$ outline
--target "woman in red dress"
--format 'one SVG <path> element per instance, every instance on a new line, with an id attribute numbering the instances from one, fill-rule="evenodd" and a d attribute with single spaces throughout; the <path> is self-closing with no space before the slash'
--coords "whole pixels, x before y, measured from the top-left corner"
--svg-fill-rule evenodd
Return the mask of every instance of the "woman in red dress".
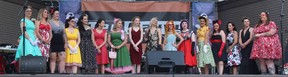
<path id="1" fill-rule="evenodd" d="M 260 16 L 260 20 L 254 29 L 254 41 L 250 59 L 259 59 L 260 63 L 260 69 L 262 74 L 266 74 L 267 73 L 267 69 L 268 68 L 269 73 L 271 74 L 275 74 L 275 69 L 274 62 L 272 61 L 277 60 L 282 58 L 282 49 L 280 41 L 279 42 L 278 30 L 276 25 L 275 22 L 271 21 L 270 22 L 269 14 L 266 12 L 261 12 Z M 266 64 L 267 66 L 268 67 L 266 69 Z"/>
<path id="2" fill-rule="evenodd" d="M 196 54 L 194 50 L 194 47 L 192 46 L 195 46 L 195 40 L 196 40 L 195 35 L 192 30 L 190 34 L 190 32 L 188 28 L 189 27 L 188 22 L 187 20 L 182 20 L 180 24 L 181 32 L 181 34 L 180 34 L 184 39 L 184 40 L 180 45 L 178 49 L 178 50 L 183 52 L 184 54 L 184 58 L 186 66 L 187 64 L 188 69 L 188 73 L 195 73 L 197 69 L 195 68 L 197 65 Z"/>
<path id="3" fill-rule="evenodd" d="M 105 23 L 104 19 L 98 19 L 96 26 L 95 24 L 95 29 L 93 29 L 92 34 L 92 39 L 93 43 L 96 48 L 98 53 L 96 58 L 97 60 L 97 64 L 100 65 L 101 73 L 102 74 L 106 73 L 105 72 L 105 64 L 108 64 L 108 53 L 106 45 L 107 41 L 107 33 L 105 29 L 104 31 L 104 27 Z"/>
<path id="4" fill-rule="evenodd" d="M 133 18 L 132 21 L 132 25 L 130 29 L 129 27 L 129 34 L 130 44 L 131 42 L 130 47 L 130 51 L 129 49 L 130 53 L 131 61 L 134 67 L 132 71 L 133 75 L 135 73 L 140 73 L 141 67 L 141 61 L 143 52 L 142 51 L 142 43 L 141 45 L 143 38 L 143 31 L 141 27 L 140 26 L 140 17 L 137 16 Z M 137 67 L 137 71 L 136 72 L 135 67 Z"/>
<path id="5" fill-rule="evenodd" d="M 38 45 L 40 49 L 41 53 L 42 51 L 42 56 L 46 57 L 47 58 L 47 62 L 48 60 L 50 48 L 50 42 L 52 38 L 52 30 L 50 24 L 48 22 L 48 10 L 46 9 L 40 9 L 37 17 L 37 21 L 35 22 L 36 30 L 36 34 L 39 41 L 38 40 Z"/>

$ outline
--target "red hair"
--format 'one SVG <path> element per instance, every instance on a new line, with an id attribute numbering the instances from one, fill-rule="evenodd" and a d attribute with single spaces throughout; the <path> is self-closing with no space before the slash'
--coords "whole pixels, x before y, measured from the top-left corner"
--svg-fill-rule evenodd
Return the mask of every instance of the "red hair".
<path id="1" fill-rule="evenodd" d="M 172 33 L 175 34 L 176 33 L 175 30 L 175 25 L 173 20 L 172 19 L 168 21 L 167 20 L 165 27 L 165 35 L 168 35 L 169 27 L 169 25 L 170 27 L 169 22 L 171 22 L 173 26 L 172 27 Z"/>

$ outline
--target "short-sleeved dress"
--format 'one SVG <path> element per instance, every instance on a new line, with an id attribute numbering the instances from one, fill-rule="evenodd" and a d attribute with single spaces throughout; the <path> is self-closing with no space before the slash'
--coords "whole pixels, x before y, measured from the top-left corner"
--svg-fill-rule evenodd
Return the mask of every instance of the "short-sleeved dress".
<path id="1" fill-rule="evenodd" d="M 81 55 L 79 46 L 78 45 L 77 51 L 78 52 L 74 54 L 70 54 L 70 49 L 68 47 L 65 49 L 66 55 L 66 66 L 76 66 L 81 67 L 82 65 Z M 78 29 L 74 29 L 74 30 L 73 32 L 69 32 L 67 27 L 65 30 L 68 43 L 70 45 L 73 47 L 75 47 L 77 43 L 76 40 L 77 42 L 78 37 L 81 37 L 79 36 L 78 35 L 79 32 Z"/>
<path id="2" fill-rule="evenodd" d="M 197 30 L 198 41 L 199 51 L 197 53 L 197 67 L 203 67 L 207 64 L 209 64 L 213 67 L 215 67 L 215 65 L 214 58 L 212 53 L 211 46 L 209 44 L 205 47 L 207 48 L 204 48 L 204 44 L 205 46 L 204 42 L 206 38 L 205 36 L 206 32 L 210 29 L 206 26 L 202 27 Z M 204 49 L 208 51 L 206 52 L 204 52 Z"/>
<path id="3" fill-rule="evenodd" d="M 100 47 L 101 53 L 97 53 L 99 51 L 95 52 L 98 54 L 96 56 L 97 58 L 96 57 L 97 60 L 97 64 L 102 64 L 100 65 L 104 64 L 108 64 L 109 63 L 108 54 L 107 48 L 105 44 L 103 47 L 102 45 L 101 49 Z M 100 45 L 104 42 L 105 38 L 105 33 L 107 33 L 107 31 L 106 30 L 102 30 L 102 32 L 100 33 L 97 32 L 96 29 L 93 29 L 95 42 L 97 45 Z"/>
<path id="4" fill-rule="evenodd" d="M 273 29 L 271 28 L 277 29 L 277 31 L 274 35 L 270 36 L 264 36 L 256 38 L 255 39 L 253 43 L 252 51 L 251 54 L 250 58 L 255 59 L 260 59 L 258 58 L 267 59 L 281 59 L 282 57 L 282 50 L 281 43 L 279 39 L 279 37 L 277 33 L 278 33 L 278 29 L 275 23 L 276 22 L 270 21 L 271 22 L 267 25 L 262 24 L 255 28 L 254 29 L 254 34 L 259 34 L 270 31 L 270 29 Z"/>
<path id="5" fill-rule="evenodd" d="M 87 30 L 80 31 L 81 40 L 80 44 L 79 48 L 80 47 L 81 54 L 82 64 L 82 68 L 87 69 L 96 69 L 97 67 L 95 55 L 96 55 L 95 52 L 95 47 L 93 45 L 93 41 L 92 43 L 91 36 L 92 32 L 91 29 L 87 29 Z"/>
<path id="6" fill-rule="evenodd" d="M 49 22 L 52 28 L 52 36 L 53 36 L 51 40 L 50 48 L 51 52 L 63 52 L 65 51 L 64 44 L 65 44 L 63 36 L 64 32 L 64 22 L 63 24 L 60 20 L 59 23 L 59 25 L 56 25 L 55 22 L 54 23 L 51 19 Z"/>
<path id="7" fill-rule="evenodd" d="M 24 46 L 23 41 L 26 41 L 25 42 L 25 55 L 40 56 L 42 56 L 42 54 L 38 46 L 37 45 L 35 46 L 32 45 L 28 39 L 27 39 L 23 36 L 21 35 L 19 39 L 20 39 L 20 41 L 16 52 L 15 59 L 16 60 L 18 60 L 23 54 L 23 44 Z M 31 40 L 35 42 L 36 40 L 37 39 L 35 33 L 34 35 L 35 30 L 35 26 L 33 22 L 31 20 L 27 19 L 25 19 L 26 27 L 26 32 L 30 38 Z M 22 18 L 20 22 L 23 22 L 24 21 Z M 22 39 L 24 38 L 26 39 L 25 40 Z"/>

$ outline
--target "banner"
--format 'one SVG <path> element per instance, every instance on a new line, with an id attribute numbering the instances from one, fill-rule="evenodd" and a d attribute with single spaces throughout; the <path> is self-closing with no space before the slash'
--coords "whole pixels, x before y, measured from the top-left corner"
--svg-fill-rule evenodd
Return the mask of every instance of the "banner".
<path id="1" fill-rule="evenodd" d="M 190 2 L 157 2 L 153 1 L 137 2 L 127 2 L 107 1 L 91 1 L 87 0 L 89 1 L 82 1 L 81 6 L 82 4 L 82 9 L 83 13 L 88 14 L 89 18 L 89 23 L 93 28 L 99 18 L 104 18 L 106 22 L 105 27 L 105 29 L 108 29 L 108 31 L 111 31 L 114 25 L 112 20 L 116 17 L 117 18 L 121 18 L 124 23 L 123 28 L 127 33 L 128 28 L 131 23 L 132 18 L 136 16 L 140 16 L 141 18 L 141 25 L 144 30 L 148 28 L 150 24 L 150 19 L 154 17 L 158 17 L 158 26 L 162 31 L 163 35 L 164 33 L 164 28 L 166 23 L 168 19 L 173 19 L 176 26 L 178 32 L 180 28 L 179 24 L 181 19 L 189 19 L 190 6 Z"/>
<path id="2" fill-rule="evenodd" d="M 59 5 L 60 19 L 63 23 L 65 23 L 67 14 L 73 14 L 73 17 L 74 15 L 76 22 L 78 19 L 81 15 L 81 0 L 59 0 Z"/>
<path id="3" fill-rule="evenodd" d="M 215 18 L 215 10 L 214 12 L 215 8 L 215 4 L 213 3 L 197 2 L 193 2 L 192 5 L 192 18 L 193 22 L 192 22 L 194 26 L 193 27 L 193 31 L 197 32 L 195 31 L 199 28 L 200 28 L 198 17 L 203 16 L 207 18 L 208 18 L 209 23 L 209 27 L 212 31 L 213 30 L 213 26 L 212 22 Z"/>

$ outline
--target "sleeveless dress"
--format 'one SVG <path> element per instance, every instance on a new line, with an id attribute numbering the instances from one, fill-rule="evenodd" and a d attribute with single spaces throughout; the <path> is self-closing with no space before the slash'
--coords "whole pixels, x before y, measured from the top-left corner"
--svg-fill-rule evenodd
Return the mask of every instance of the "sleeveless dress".
<path id="1" fill-rule="evenodd" d="M 180 45 L 178 49 L 178 50 L 183 52 L 184 53 L 184 57 L 185 63 L 187 66 L 197 66 L 196 53 L 195 51 L 194 50 L 192 46 L 191 39 L 189 36 L 189 34 L 190 36 L 189 31 L 185 32 L 183 32 L 180 34 L 184 39 L 184 40 Z M 194 52 L 195 52 L 195 53 L 191 53 Z"/>
<path id="2" fill-rule="evenodd" d="M 243 49 L 241 49 L 241 54 L 242 56 L 241 63 L 239 71 L 239 74 L 257 74 L 261 73 L 259 71 L 256 63 L 255 60 L 251 59 L 250 58 L 251 51 L 252 49 L 253 43 L 252 41 Z M 249 32 L 250 28 L 246 31 L 246 34 L 244 34 L 244 30 L 242 30 L 241 37 L 243 37 L 239 39 L 242 39 L 242 43 L 244 43 L 250 38 L 250 34 L 252 33 Z"/>
<path id="3" fill-rule="evenodd" d="M 81 67 L 82 65 L 81 55 L 79 47 L 78 46 L 77 53 L 75 54 L 70 54 L 70 49 L 68 47 L 65 49 L 66 55 L 66 66 L 76 66 Z M 73 33 L 69 32 L 68 29 L 68 28 L 65 29 L 66 35 L 66 36 L 68 43 L 69 44 L 73 47 L 77 46 L 76 45 L 76 41 L 78 38 L 79 37 L 77 33 L 79 33 L 78 29 L 74 29 Z"/>
<path id="4" fill-rule="evenodd" d="M 97 65 L 95 57 L 96 57 L 95 54 L 96 56 L 95 51 L 95 49 L 93 45 L 93 43 L 91 39 L 91 33 L 92 35 L 91 29 L 87 29 L 89 30 L 80 31 L 81 41 L 79 46 L 80 48 L 81 54 L 82 64 L 82 68 L 87 69 L 96 69 L 97 67 Z"/>
<path id="5" fill-rule="evenodd" d="M 158 33 L 157 28 L 156 28 L 153 34 L 152 32 L 151 34 L 150 29 L 148 29 L 147 42 L 146 52 L 147 51 L 155 51 L 159 50 L 159 49 L 158 45 L 159 47 L 158 43 L 159 39 L 162 39 L 158 37 Z M 162 50 L 161 48 L 160 50 Z"/>
<path id="6" fill-rule="evenodd" d="M 60 20 L 59 23 L 59 25 L 56 25 L 51 19 L 49 22 L 52 28 L 52 36 L 53 36 L 51 40 L 50 48 L 51 52 L 64 52 L 65 50 L 64 46 L 65 44 L 63 36 L 64 32 L 64 22 L 63 24 Z"/>
<path id="7" fill-rule="evenodd" d="M 241 56 L 240 51 L 241 49 L 237 43 L 233 48 L 232 46 L 232 48 L 228 54 L 227 58 L 228 56 L 228 63 L 227 61 L 228 66 L 237 66 L 241 64 Z M 234 36 L 233 33 L 228 33 L 227 38 L 227 39 L 229 46 L 233 44 L 234 40 Z"/>
<path id="8" fill-rule="evenodd" d="M 132 64 L 141 64 L 142 56 L 143 52 L 142 51 L 142 44 L 141 43 L 137 46 L 139 49 L 139 51 L 136 51 L 133 46 L 134 45 L 130 44 L 130 50 L 129 53 L 130 51 L 131 60 Z M 140 28 L 138 31 L 134 31 L 132 28 L 131 33 L 132 38 L 131 38 L 135 44 L 139 41 L 141 37 L 141 33 Z"/>
<path id="9" fill-rule="evenodd" d="M 197 53 L 197 67 L 201 68 L 205 66 L 207 64 L 209 64 L 213 67 L 215 67 L 215 63 L 211 48 L 212 47 L 208 44 L 206 48 L 204 48 L 204 41 L 206 38 L 205 36 L 206 32 L 210 29 L 206 26 L 203 27 L 198 29 L 197 31 L 198 41 L 199 51 Z M 207 51 L 205 54 L 204 49 L 208 50 Z"/>
<path id="10" fill-rule="evenodd" d="M 275 23 L 275 22 L 270 21 L 270 23 L 269 24 L 265 26 L 266 25 L 262 24 L 259 26 L 255 28 L 254 29 L 254 34 L 258 34 L 270 31 L 270 29 L 274 28 L 277 29 L 276 33 L 274 35 L 270 36 L 266 36 L 255 38 L 255 40 L 254 40 L 251 54 L 250 58 L 253 59 L 263 58 L 264 59 L 281 59 L 282 57 L 282 50 L 281 43 L 279 39 L 279 37 L 277 33 L 278 33 L 278 29 Z"/>
<path id="11" fill-rule="evenodd" d="M 168 51 L 177 51 L 177 48 L 174 46 L 172 45 L 175 44 L 177 36 L 176 38 L 176 35 L 172 34 L 168 34 L 166 38 L 165 39 L 167 40 L 167 44 L 165 45 L 165 49 L 163 50 Z"/>
<path id="12" fill-rule="evenodd" d="M 227 51 L 226 53 L 225 46 L 222 51 L 222 55 L 219 59 L 218 54 L 218 53 L 220 50 L 222 43 L 222 38 L 219 32 L 217 35 L 212 35 L 211 40 L 210 38 L 211 45 L 212 43 L 211 49 L 212 47 L 212 52 L 214 57 L 215 63 L 218 63 L 220 61 L 227 61 Z"/>
<path id="13" fill-rule="evenodd" d="M 16 52 L 15 59 L 16 60 L 18 60 L 23 54 L 23 41 L 25 41 L 25 49 L 24 53 L 25 51 L 25 56 L 29 55 L 36 56 L 42 56 L 42 54 L 38 46 L 33 46 L 28 39 L 27 39 L 23 36 L 22 35 L 24 34 L 21 34 L 20 39 L 19 37 L 20 41 Z M 36 40 L 37 39 L 35 33 L 34 35 L 35 30 L 35 26 L 33 22 L 31 20 L 27 19 L 25 19 L 26 27 L 26 33 L 27 33 L 31 40 L 35 42 Z M 22 18 L 20 22 L 24 22 L 24 21 Z M 22 39 L 25 38 L 25 40 Z"/>
<path id="14" fill-rule="evenodd" d="M 107 71 L 111 73 L 116 73 L 116 74 L 128 72 L 132 70 L 133 69 L 133 65 L 132 67 L 131 64 L 130 55 L 128 50 L 126 46 L 125 45 L 123 46 L 119 49 L 114 50 L 117 52 L 117 56 L 115 60 L 114 58 L 114 69 L 109 68 L 111 67 L 104 69 Z M 120 46 L 118 45 L 122 44 L 123 40 L 121 38 L 121 33 L 117 32 L 118 33 L 114 32 L 116 33 L 112 33 L 110 34 L 111 38 L 111 41 L 114 46 Z"/>
<path id="15" fill-rule="evenodd" d="M 39 27 L 39 33 L 41 37 L 45 40 L 47 40 L 52 36 L 49 36 L 49 32 L 51 28 L 50 25 L 40 24 Z M 39 42 L 37 43 L 39 47 L 41 52 L 43 53 L 41 54 L 47 58 L 47 62 L 48 60 L 50 48 L 50 45 L 49 44 L 45 44 L 45 43 L 41 41 L 37 41 Z"/>
<path id="16" fill-rule="evenodd" d="M 101 49 L 101 53 L 98 53 L 98 51 L 95 53 L 97 53 L 96 57 L 97 61 L 97 64 L 102 64 L 100 65 L 104 64 L 108 64 L 109 63 L 108 54 L 107 48 L 105 44 L 103 47 L 101 47 L 100 51 Z M 99 45 L 103 43 L 105 39 L 105 33 L 107 33 L 106 30 L 102 30 L 102 33 L 98 33 L 95 28 L 94 30 L 93 28 L 94 35 L 94 39 L 97 45 Z"/>

